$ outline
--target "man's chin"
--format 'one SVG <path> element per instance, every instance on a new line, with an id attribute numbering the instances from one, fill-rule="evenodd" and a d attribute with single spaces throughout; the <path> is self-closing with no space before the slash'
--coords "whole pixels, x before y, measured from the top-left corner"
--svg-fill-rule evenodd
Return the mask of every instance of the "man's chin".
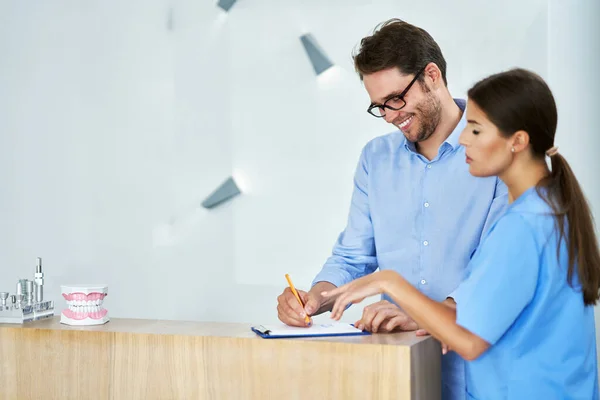
<path id="1" fill-rule="evenodd" d="M 424 135 L 412 135 L 409 133 L 405 133 L 403 132 L 404 135 L 407 140 L 415 144 L 418 143 L 424 142 L 430 138 L 431 138 L 432 135 L 431 134 L 426 136 Z"/>
<path id="2" fill-rule="evenodd" d="M 422 140 L 419 136 L 419 131 L 414 126 L 410 126 L 408 130 L 409 131 L 405 131 L 400 128 L 398 128 L 402 133 L 407 140 L 408 141 L 415 143 L 416 143 Z"/>
<path id="3" fill-rule="evenodd" d="M 405 137 L 407 141 L 414 143 L 416 143 L 420 141 L 418 137 L 407 132 L 402 131 L 402 132 Z"/>

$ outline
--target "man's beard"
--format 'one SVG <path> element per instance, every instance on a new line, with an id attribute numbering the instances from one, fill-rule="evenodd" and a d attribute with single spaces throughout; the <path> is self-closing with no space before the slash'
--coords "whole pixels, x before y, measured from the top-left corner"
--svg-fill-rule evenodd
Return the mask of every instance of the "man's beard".
<path id="1" fill-rule="evenodd" d="M 435 131 L 440 123 L 442 112 L 442 108 L 439 99 L 430 94 L 423 101 L 416 106 L 416 115 L 418 115 L 419 125 L 419 129 L 417 133 L 415 143 L 421 142 L 427 140 Z"/>

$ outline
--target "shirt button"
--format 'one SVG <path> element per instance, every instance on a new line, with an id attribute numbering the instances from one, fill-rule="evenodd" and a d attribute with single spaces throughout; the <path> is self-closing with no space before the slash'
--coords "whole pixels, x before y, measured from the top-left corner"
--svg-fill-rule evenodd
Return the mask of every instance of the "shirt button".
<path id="1" fill-rule="evenodd" d="M 423 245 L 428 246 L 429 242 L 428 241 L 424 241 L 423 244 Z"/>
<path id="2" fill-rule="evenodd" d="M 427 168 L 430 169 L 432 168 L 431 164 L 427 164 Z"/>
<path id="3" fill-rule="evenodd" d="M 425 279 L 423 279 L 419 282 L 424 285 L 427 283 Z"/>
<path id="4" fill-rule="evenodd" d="M 425 202 L 424 205 L 424 207 L 428 208 L 429 207 L 429 203 L 427 202 Z"/>

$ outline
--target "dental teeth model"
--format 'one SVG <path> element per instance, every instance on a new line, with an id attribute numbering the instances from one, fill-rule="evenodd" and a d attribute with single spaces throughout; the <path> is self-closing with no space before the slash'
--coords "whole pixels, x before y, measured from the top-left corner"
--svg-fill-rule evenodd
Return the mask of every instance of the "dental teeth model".
<path id="1" fill-rule="evenodd" d="M 16 285 L 16 293 L 12 295 L 7 292 L 0 292 L 0 323 L 22 323 L 37 320 L 54 316 L 54 301 L 44 300 L 43 295 L 44 275 L 42 271 L 42 259 L 38 257 L 34 276 L 34 280 L 20 279 Z"/>
<path id="2" fill-rule="evenodd" d="M 108 287 L 104 285 L 65 285 L 60 287 L 62 295 L 67 302 L 68 308 L 62 311 L 61 316 L 61 323 L 69 325 L 98 325 L 103 324 L 109 321 L 108 312 L 103 306 L 103 300 L 107 295 Z"/>

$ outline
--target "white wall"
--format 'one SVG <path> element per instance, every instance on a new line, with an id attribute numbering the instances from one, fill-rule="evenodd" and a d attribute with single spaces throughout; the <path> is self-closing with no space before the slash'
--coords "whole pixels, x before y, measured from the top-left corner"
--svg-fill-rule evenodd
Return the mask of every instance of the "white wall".
<path id="1" fill-rule="evenodd" d="M 600 131 L 597 118 L 600 107 L 600 81 L 597 77 L 600 66 L 600 29 L 598 22 L 600 15 L 600 2 L 587 0 L 568 2 L 557 0 L 550 0 L 548 10 L 548 46 L 549 83 L 556 98 L 559 115 L 556 143 L 560 151 L 567 159 L 578 178 L 593 210 L 597 223 L 600 223 L 600 188 L 598 184 L 598 174 L 600 170 L 600 158 L 597 153 L 600 148 Z M 600 309 L 596 307 L 597 342 L 600 343 L 600 330 L 599 325 Z"/>
<path id="2" fill-rule="evenodd" d="M 112 1 L 76 3 L 56 0 L 49 2 L 0 1 L 0 290 L 13 291 L 17 278 L 31 277 L 36 255 L 45 258 L 47 294 L 53 296 L 61 309 L 60 283 L 108 282 L 110 293 L 105 302 L 111 316 L 269 323 L 276 321 L 276 295 L 285 287 L 284 273 L 290 273 L 299 287 L 306 287 L 321 267 L 346 219 L 354 169 L 361 147 L 371 138 L 389 131 L 389 126 L 364 112 L 369 101 L 351 65 L 351 49 L 380 22 L 395 15 L 427 29 L 439 42 L 449 63 L 448 78 L 454 96 L 462 96 L 475 79 L 519 64 L 548 77 L 548 8 L 545 1 L 462 2 L 435 2 L 354 0 L 283 2 L 279 0 L 240 0 L 227 15 L 209 1 Z M 248 193 L 209 213 L 194 207 L 233 171 L 242 176 Z M 333 72 L 316 79 L 298 38 L 309 31 L 338 66 Z M 350 322 L 361 314 L 358 306 L 347 315 Z"/>

